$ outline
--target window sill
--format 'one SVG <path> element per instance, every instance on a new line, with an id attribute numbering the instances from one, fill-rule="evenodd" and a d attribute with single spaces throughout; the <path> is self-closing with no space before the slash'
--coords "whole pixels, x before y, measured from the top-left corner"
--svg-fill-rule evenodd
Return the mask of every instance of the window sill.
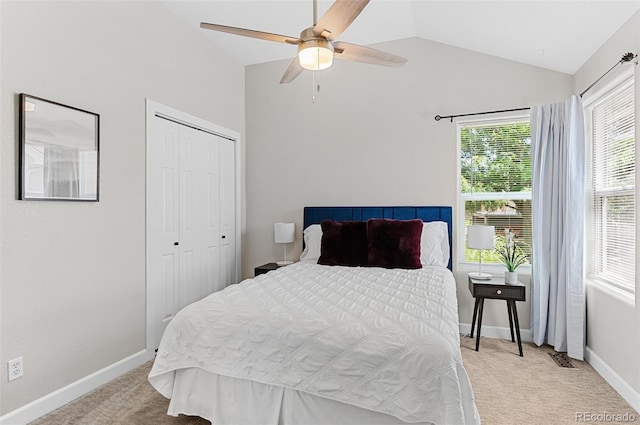
<path id="1" fill-rule="evenodd" d="M 504 273 L 506 270 L 505 266 L 501 264 L 488 264 L 482 263 L 482 270 L 492 274 Z M 478 263 L 469 263 L 465 262 L 463 263 L 458 263 L 455 271 L 464 272 L 478 272 Z M 527 276 L 531 274 L 531 265 L 524 265 L 517 268 L 517 273 L 523 275 Z"/>
<path id="2" fill-rule="evenodd" d="M 587 277 L 585 280 L 585 285 L 590 286 L 596 288 L 600 291 L 609 295 L 633 307 L 635 306 L 635 293 L 623 289 L 609 283 L 605 281 L 599 279 Z"/>

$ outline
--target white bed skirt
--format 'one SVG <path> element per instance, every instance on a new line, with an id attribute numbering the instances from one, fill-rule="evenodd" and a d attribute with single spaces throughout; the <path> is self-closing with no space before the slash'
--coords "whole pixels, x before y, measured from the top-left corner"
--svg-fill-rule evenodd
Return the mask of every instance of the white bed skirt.
<path id="1" fill-rule="evenodd" d="M 252 381 L 228 377 L 210 373 L 201 369 L 193 368 L 176 370 L 173 395 L 169 404 L 168 414 L 174 416 L 181 414 L 203 417 L 216 425 L 277 425 L 325 425 L 329 424 L 354 425 L 406 425 L 406 422 L 387 414 L 376 412 L 291 389 L 264 384 Z M 431 425 L 424 422 L 416 425 Z M 202 394 L 209 394 L 205 399 Z"/>

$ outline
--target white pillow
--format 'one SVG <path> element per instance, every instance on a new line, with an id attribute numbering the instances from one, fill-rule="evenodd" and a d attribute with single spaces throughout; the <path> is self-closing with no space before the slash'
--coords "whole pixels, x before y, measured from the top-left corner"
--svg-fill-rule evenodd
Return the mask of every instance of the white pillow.
<path id="1" fill-rule="evenodd" d="M 320 224 L 314 224 L 309 226 L 303 231 L 304 249 L 300 256 L 300 261 L 304 261 L 316 263 L 320 256 L 321 252 L 322 229 Z"/>
<path id="2" fill-rule="evenodd" d="M 424 222 L 421 238 L 421 251 L 420 258 L 422 266 L 436 266 L 447 267 L 450 258 L 449 247 L 449 241 L 447 223 L 440 221 L 434 221 L 432 222 Z"/>

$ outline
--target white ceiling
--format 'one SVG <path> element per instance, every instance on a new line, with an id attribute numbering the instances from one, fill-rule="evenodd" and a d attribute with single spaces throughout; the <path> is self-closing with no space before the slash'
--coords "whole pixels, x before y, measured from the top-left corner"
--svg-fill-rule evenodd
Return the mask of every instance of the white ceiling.
<path id="1" fill-rule="evenodd" d="M 640 8 L 640 0 L 577 0 L 561 1 L 539 0 L 530 1 L 518 0 L 502 1 L 466 0 L 371 0 L 367 7 L 338 40 L 364 45 L 412 37 L 419 37 L 512 60 L 571 74 L 575 73 L 596 50 Z M 296 50 L 294 46 L 200 29 L 199 25 L 201 21 L 262 31 L 297 37 L 304 28 L 312 25 L 312 0 L 210 0 L 206 1 L 163 1 L 170 10 L 240 62 L 247 65 L 295 57 Z M 318 17 L 322 15 L 333 2 L 325 0 L 318 0 Z"/>

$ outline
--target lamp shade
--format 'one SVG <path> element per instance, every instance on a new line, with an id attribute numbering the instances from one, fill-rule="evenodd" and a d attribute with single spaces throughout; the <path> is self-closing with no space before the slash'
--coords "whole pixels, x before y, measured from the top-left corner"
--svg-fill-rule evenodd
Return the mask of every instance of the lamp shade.
<path id="1" fill-rule="evenodd" d="M 275 243 L 290 243 L 294 242 L 295 238 L 295 223 L 275 223 L 274 226 L 275 239 Z"/>
<path id="2" fill-rule="evenodd" d="M 495 248 L 495 226 L 477 225 L 467 226 L 467 244 L 468 248 L 486 250 Z"/>

